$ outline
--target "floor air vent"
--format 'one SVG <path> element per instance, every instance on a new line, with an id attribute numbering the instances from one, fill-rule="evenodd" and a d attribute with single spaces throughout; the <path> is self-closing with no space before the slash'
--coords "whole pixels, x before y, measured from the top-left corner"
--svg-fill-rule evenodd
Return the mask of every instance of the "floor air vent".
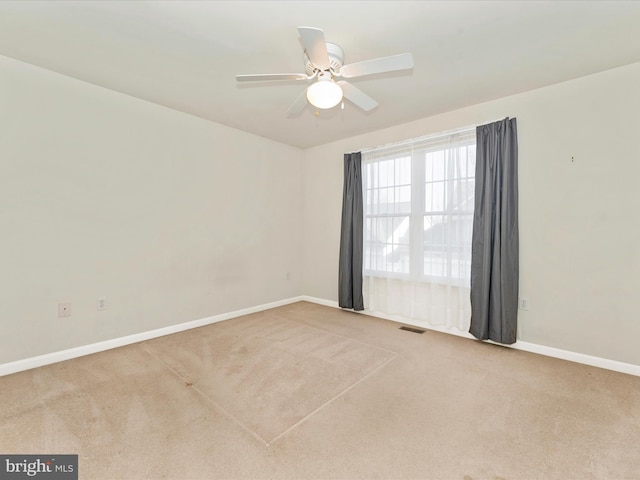
<path id="1" fill-rule="evenodd" d="M 409 331 L 409 332 L 421 334 L 425 332 L 425 330 L 414 328 L 409 327 L 405 326 L 403 326 L 398 329 L 402 330 Z"/>

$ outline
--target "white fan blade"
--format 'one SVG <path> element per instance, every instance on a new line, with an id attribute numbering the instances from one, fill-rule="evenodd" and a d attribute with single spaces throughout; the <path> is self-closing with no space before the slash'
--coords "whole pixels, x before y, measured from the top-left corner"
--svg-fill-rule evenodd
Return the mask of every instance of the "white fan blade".
<path id="1" fill-rule="evenodd" d="M 298 31 L 299 33 L 308 56 L 312 63 L 317 67 L 323 70 L 330 68 L 330 62 L 327 50 L 326 43 L 323 30 L 311 27 L 298 27 Z"/>
<path id="2" fill-rule="evenodd" d="M 337 84 L 342 88 L 344 97 L 350 101 L 363 110 L 368 112 L 378 106 L 378 103 L 372 98 L 353 85 L 345 81 L 338 81 Z"/>
<path id="3" fill-rule="evenodd" d="M 392 56 L 379 58 L 355 63 L 342 66 L 339 71 L 338 75 L 345 78 L 350 78 L 379 73 L 410 69 L 414 66 L 412 53 L 405 53 Z"/>
<path id="4" fill-rule="evenodd" d="M 306 95 L 307 89 L 305 89 L 302 93 L 294 102 L 289 109 L 287 113 L 287 118 L 292 118 L 298 116 L 304 109 L 307 105 L 307 99 Z"/>
<path id="5" fill-rule="evenodd" d="M 236 75 L 236 80 L 240 82 L 247 81 L 262 81 L 285 80 L 306 80 L 310 78 L 304 74 L 292 73 L 288 73 L 286 74 L 258 74 Z"/>

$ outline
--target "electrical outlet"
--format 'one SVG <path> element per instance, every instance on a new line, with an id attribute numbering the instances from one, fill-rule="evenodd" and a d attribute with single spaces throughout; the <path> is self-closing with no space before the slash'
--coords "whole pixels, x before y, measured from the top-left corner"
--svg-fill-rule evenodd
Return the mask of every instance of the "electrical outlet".
<path id="1" fill-rule="evenodd" d="M 59 303 L 58 306 L 58 316 L 59 318 L 72 316 L 71 315 L 71 303 Z"/>
<path id="2" fill-rule="evenodd" d="M 522 310 L 528 310 L 528 299 L 523 297 L 520 297 L 519 300 L 519 309 Z"/>
<path id="3" fill-rule="evenodd" d="M 107 303 L 106 298 L 102 297 L 99 297 L 97 300 L 97 310 L 99 311 L 108 309 L 107 308 Z"/>

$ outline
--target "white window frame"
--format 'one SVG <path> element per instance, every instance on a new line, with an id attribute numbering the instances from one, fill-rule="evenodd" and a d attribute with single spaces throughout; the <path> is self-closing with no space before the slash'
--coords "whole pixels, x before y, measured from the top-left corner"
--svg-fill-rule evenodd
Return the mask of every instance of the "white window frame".
<path id="1" fill-rule="evenodd" d="M 452 142 L 460 143 L 459 147 L 475 145 L 475 126 L 454 131 L 407 141 L 363 151 L 363 197 L 365 229 L 364 262 L 364 273 L 369 276 L 404 279 L 416 282 L 442 283 L 460 285 L 468 285 L 469 277 L 451 276 L 453 261 L 449 253 L 445 266 L 449 275 L 425 275 L 424 236 L 425 217 L 430 216 L 441 215 L 450 217 L 459 215 L 473 218 L 473 197 L 468 209 L 454 211 L 451 207 L 454 203 L 444 202 L 449 208 L 439 211 L 427 211 L 425 197 L 427 181 L 425 169 L 426 165 L 425 155 L 429 152 L 448 150 Z M 398 217 L 399 216 L 408 216 L 410 225 L 409 240 L 409 272 L 403 272 L 366 268 L 374 262 L 367 241 L 366 227 L 373 220 Z M 373 189 L 380 189 L 380 185 L 373 185 L 367 175 L 369 166 L 390 160 L 395 160 L 410 156 L 411 180 L 411 200 L 409 214 L 399 214 L 391 212 L 373 212 L 372 207 L 368 202 Z M 454 177 L 468 179 L 475 177 L 475 172 L 466 165 L 467 177 Z M 452 183 L 455 179 L 445 176 L 444 182 Z M 468 253 L 470 258 L 471 239 L 468 238 Z"/>

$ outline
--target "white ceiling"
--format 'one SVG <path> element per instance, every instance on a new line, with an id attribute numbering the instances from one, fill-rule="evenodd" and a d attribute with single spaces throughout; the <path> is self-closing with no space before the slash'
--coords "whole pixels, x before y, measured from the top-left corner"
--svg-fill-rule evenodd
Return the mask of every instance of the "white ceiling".
<path id="1" fill-rule="evenodd" d="M 338 1 L 47 1 L 0 1 L 0 54 L 287 144 L 306 148 L 543 86 L 640 61 L 640 1 L 468 1 Z M 414 53 L 414 70 L 353 79 L 349 81 L 377 100 L 380 106 L 366 114 L 350 104 L 316 114 L 310 105 L 297 119 L 286 118 L 287 109 L 305 88 L 304 82 L 236 83 L 235 74 L 304 72 L 302 49 L 296 27 L 309 26 L 324 29 L 326 40 L 341 45 L 345 51 L 345 64 L 407 52 Z"/>

